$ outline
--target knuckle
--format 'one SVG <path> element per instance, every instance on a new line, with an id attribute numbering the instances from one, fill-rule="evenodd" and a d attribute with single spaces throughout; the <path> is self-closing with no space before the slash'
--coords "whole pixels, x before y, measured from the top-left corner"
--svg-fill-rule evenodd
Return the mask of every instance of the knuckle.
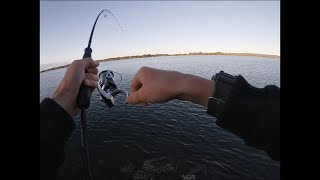
<path id="1" fill-rule="evenodd" d="M 79 64 L 80 62 L 80 60 L 75 60 L 71 63 L 74 64 Z"/>
<path id="2" fill-rule="evenodd" d="M 83 61 L 79 60 L 75 60 L 72 62 L 72 66 L 78 67 L 82 66 L 82 63 L 81 62 Z"/>
<path id="3" fill-rule="evenodd" d="M 147 68 L 147 66 L 142 66 L 140 69 L 142 70 Z"/>
<path id="4" fill-rule="evenodd" d="M 144 67 L 141 67 L 139 71 L 143 73 L 144 73 L 150 68 L 146 66 L 142 66 Z"/>

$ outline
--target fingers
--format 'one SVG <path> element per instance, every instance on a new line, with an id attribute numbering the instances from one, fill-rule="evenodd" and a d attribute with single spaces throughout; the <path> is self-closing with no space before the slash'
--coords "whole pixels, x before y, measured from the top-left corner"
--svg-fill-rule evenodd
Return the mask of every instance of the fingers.
<path id="1" fill-rule="evenodd" d="M 130 93 L 130 94 L 127 99 L 128 104 L 134 104 L 132 105 L 140 103 L 139 96 L 139 91 L 135 91 L 137 92 Z"/>
<path id="2" fill-rule="evenodd" d="M 143 102 L 142 105 L 144 106 L 148 106 L 150 104 L 146 102 Z"/>
<path id="3" fill-rule="evenodd" d="M 89 58 L 85 58 L 82 60 L 80 60 L 83 64 L 85 68 L 85 69 L 94 68 L 98 66 L 99 66 L 99 62 L 98 61 L 94 61 L 92 58 L 88 57 Z"/>
<path id="4" fill-rule="evenodd" d="M 131 82 L 130 83 L 130 87 L 131 93 L 132 93 L 139 90 L 143 85 L 143 81 L 145 74 L 146 76 L 146 70 L 149 68 L 147 67 L 142 67 L 135 75 Z"/>
<path id="5" fill-rule="evenodd" d="M 146 67 L 142 67 L 136 74 L 130 83 L 130 89 L 131 93 L 128 97 L 127 102 L 130 104 L 141 104 L 144 106 L 148 106 L 148 104 L 149 104 L 147 99 L 148 97 L 146 91 L 147 90 L 144 84 L 148 75 L 148 72 L 150 68 Z"/>
<path id="6" fill-rule="evenodd" d="M 91 73 L 85 73 L 84 82 L 85 85 L 93 88 L 96 88 L 98 84 L 98 76 Z"/>
<path id="7" fill-rule="evenodd" d="M 87 71 L 87 73 L 91 73 L 97 75 L 98 73 L 98 69 L 96 68 L 88 68 Z"/>
<path id="8" fill-rule="evenodd" d="M 130 89 L 131 93 L 138 91 L 142 86 L 143 85 L 134 78 L 131 82 L 130 85 Z"/>
<path id="9" fill-rule="evenodd" d="M 145 105 L 149 104 L 144 100 L 143 92 L 143 88 L 141 88 L 141 89 L 137 91 L 132 93 L 128 96 L 127 101 L 128 103 L 133 105 L 141 103 Z"/>
<path id="10" fill-rule="evenodd" d="M 85 58 L 81 60 L 76 60 L 72 62 L 73 67 L 76 67 L 76 69 L 83 68 L 88 71 L 89 69 L 93 69 L 92 70 L 89 71 L 92 71 L 95 75 L 95 72 L 98 70 L 94 70 L 94 67 L 95 69 L 98 65 L 99 67 L 99 62 L 97 61 L 95 61 L 91 58 Z"/>

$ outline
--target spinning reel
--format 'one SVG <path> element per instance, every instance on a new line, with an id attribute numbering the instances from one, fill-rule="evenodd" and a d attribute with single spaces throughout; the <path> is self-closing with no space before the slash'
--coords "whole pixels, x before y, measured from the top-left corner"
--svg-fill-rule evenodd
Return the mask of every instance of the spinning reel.
<path id="1" fill-rule="evenodd" d="M 115 104 L 114 97 L 119 94 L 122 93 L 126 93 L 126 97 L 128 97 L 128 93 L 118 88 L 114 80 L 114 73 L 116 73 L 120 75 L 121 79 L 120 83 L 122 81 L 122 77 L 119 73 L 111 71 L 112 70 L 105 70 L 99 73 L 99 79 L 98 86 L 97 88 L 100 95 L 100 100 L 106 104 L 109 108 L 111 108 L 116 105 Z"/>

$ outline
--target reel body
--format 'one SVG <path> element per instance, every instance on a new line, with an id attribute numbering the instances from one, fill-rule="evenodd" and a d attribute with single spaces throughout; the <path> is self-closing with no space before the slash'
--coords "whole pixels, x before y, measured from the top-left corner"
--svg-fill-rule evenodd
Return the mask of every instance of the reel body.
<path id="1" fill-rule="evenodd" d="M 99 73 L 99 80 L 97 89 L 98 89 L 100 96 L 100 100 L 106 104 L 109 108 L 113 108 L 111 107 L 115 106 L 115 102 L 114 97 L 120 93 L 126 93 L 126 94 L 128 98 L 128 93 L 118 88 L 114 80 L 114 72 L 110 70 L 105 70 Z M 118 74 L 121 76 L 119 73 Z"/>

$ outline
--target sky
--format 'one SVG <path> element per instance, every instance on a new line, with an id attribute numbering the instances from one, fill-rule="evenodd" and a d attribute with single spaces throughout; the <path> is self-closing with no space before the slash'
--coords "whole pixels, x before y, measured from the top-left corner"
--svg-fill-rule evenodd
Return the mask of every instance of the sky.
<path id="1" fill-rule="evenodd" d="M 123 28 L 122 32 L 110 14 L 107 18 L 100 16 L 96 26 L 91 45 L 93 51 L 91 57 L 95 60 L 123 56 L 148 54 L 165 53 L 171 54 L 178 53 L 201 52 L 232 52 L 280 55 L 280 1 L 156 1 L 44 1 L 40 1 L 40 65 L 61 62 L 71 62 L 77 59 L 81 59 L 88 42 L 92 27 L 97 16 L 102 9 L 108 9 L 114 14 Z"/>

